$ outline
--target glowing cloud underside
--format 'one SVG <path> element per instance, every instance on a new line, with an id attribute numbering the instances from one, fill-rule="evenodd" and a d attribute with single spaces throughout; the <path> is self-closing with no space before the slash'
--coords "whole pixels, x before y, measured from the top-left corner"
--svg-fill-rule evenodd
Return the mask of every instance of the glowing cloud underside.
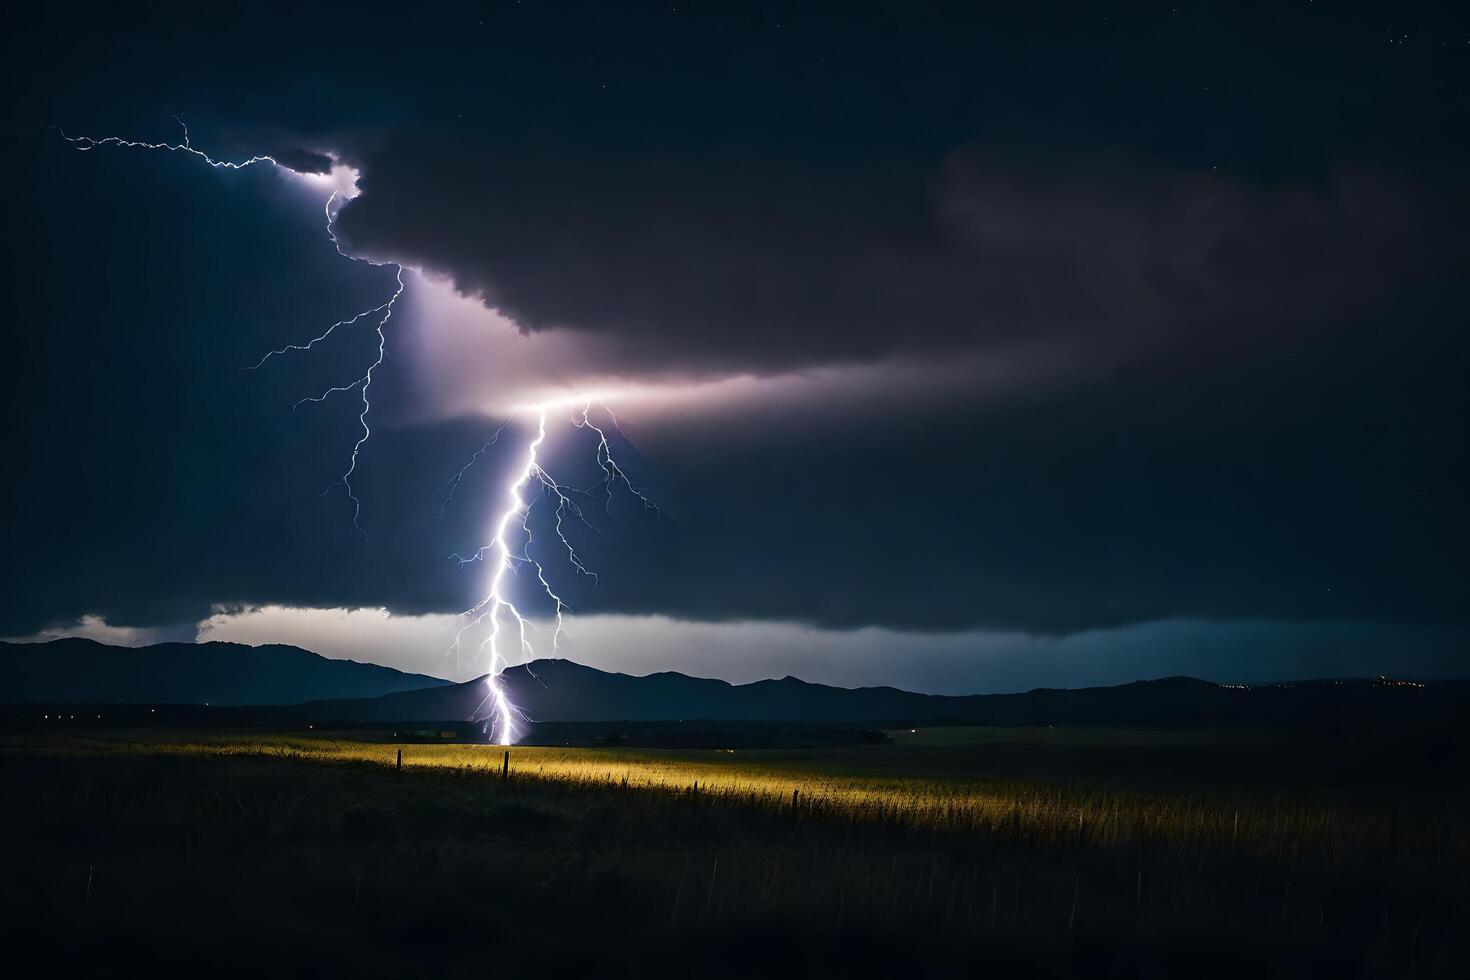
<path id="1" fill-rule="evenodd" d="M 533 539 L 530 518 L 537 501 L 527 499 L 526 490 L 534 484 L 542 490 L 541 499 L 555 499 L 554 528 L 573 573 L 597 578 L 584 564 L 566 534 L 566 523 L 574 520 L 595 531 L 577 500 L 600 495 L 608 508 L 619 485 L 656 513 L 662 512 L 628 477 L 615 459 L 605 429 L 593 421 L 591 395 L 571 399 L 543 402 L 516 410 L 536 416 L 535 436 L 527 443 L 523 464 L 512 474 L 504 490 L 504 505 L 493 521 L 491 542 L 459 562 L 489 561 L 492 572 L 485 597 L 462 615 L 465 622 L 456 636 L 452 651 L 459 652 L 466 633 L 476 627 L 488 627 L 488 634 L 477 644 L 476 655 L 486 670 L 486 695 L 478 710 L 495 742 L 512 745 L 522 732 L 520 723 L 531 720 L 509 700 L 499 674 L 510 664 L 502 632 L 513 627 L 520 656 L 529 659 L 534 653 L 527 634 L 535 625 L 508 596 L 518 567 L 531 568 L 554 609 L 553 653 L 559 654 L 568 607 L 548 579 L 544 567 L 529 554 Z M 353 506 L 353 525 L 361 534 L 361 502 L 351 484 L 362 450 L 370 438 L 370 392 L 376 371 L 384 362 L 387 346 L 386 328 L 404 291 L 404 266 L 393 262 L 376 262 L 345 252 L 334 232 L 335 219 L 342 206 L 357 194 L 358 171 L 335 162 L 330 174 L 302 174 L 268 155 L 256 155 L 240 161 L 218 160 L 192 145 L 187 126 L 178 118 L 184 136 L 181 143 L 151 143 L 115 137 L 70 136 L 55 126 L 62 139 L 83 152 L 107 147 L 188 154 L 219 170 L 242 170 L 263 164 L 310 183 L 333 188 L 324 205 L 327 237 L 343 258 L 395 270 L 396 288 L 385 302 L 334 323 L 312 339 L 267 352 L 250 369 L 262 369 L 272 358 L 309 351 L 340 328 L 373 321 L 378 341 L 375 358 L 358 378 L 296 401 L 290 410 L 356 389 L 361 401 L 359 432 L 342 475 L 322 492 L 341 486 Z M 560 484 L 539 464 L 538 453 L 545 440 L 548 411 L 565 408 L 571 427 L 596 433 L 596 461 L 604 476 L 593 488 L 577 489 Z M 508 430 L 509 421 L 455 475 L 447 486 L 446 506 L 468 469 Z M 618 417 L 603 405 L 598 408 L 616 428 Z"/>

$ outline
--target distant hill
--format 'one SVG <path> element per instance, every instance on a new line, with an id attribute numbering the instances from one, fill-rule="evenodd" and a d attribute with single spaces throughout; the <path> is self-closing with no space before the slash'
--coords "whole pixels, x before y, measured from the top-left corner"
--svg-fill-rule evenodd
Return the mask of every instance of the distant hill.
<path id="1" fill-rule="evenodd" d="M 1329 733 L 1337 726 L 1401 724 L 1453 727 L 1470 717 L 1470 683 L 1451 681 L 1418 684 L 1380 679 L 1346 679 L 1241 687 L 1180 676 L 1108 687 L 965 696 L 924 695 L 888 687 L 849 689 L 805 682 L 793 677 L 738 685 L 671 672 L 637 676 L 602 671 L 566 660 L 543 660 L 507 669 L 501 676 L 511 699 L 539 726 L 599 723 L 730 723 L 873 728 L 944 724 L 996 725 L 1225 726 L 1312 727 Z M 412 722 L 468 722 L 484 716 L 484 678 L 459 684 L 379 666 L 326 658 L 295 647 L 173 643 L 137 648 L 112 647 L 81 638 L 38 644 L 0 644 L 0 705 L 72 704 L 181 706 L 166 713 L 171 723 L 292 725 L 298 723 L 370 725 Z M 106 715 L 115 722 L 134 715 L 147 722 L 164 718 L 139 708 Z M 0 708 L 0 718 L 27 718 L 32 708 Z"/>
<path id="2" fill-rule="evenodd" d="M 251 646 L 229 643 L 167 643 L 135 648 L 111 646 L 82 638 L 66 638 L 43 643 L 0 643 L 0 703 L 191 704 L 230 705 L 290 705 L 327 698 L 370 699 L 395 692 L 446 686 L 449 681 L 356 661 L 330 659 L 296 647 L 283 645 Z"/>
<path id="3" fill-rule="evenodd" d="M 1244 688 L 1184 677 L 1138 682 L 1111 687 L 1068 690 L 1040 689 L 1025 693 L 958 696 L 925 695 L 886 687 L 847 689 L 805 682 L 792 677 L 740 685 L 668 672 L 639 677 L 601 671 L 565 660 L 544 660 L 508 669 L 501 675 L 512 701 L 538 723 L 722 721 L 846 724 L 882 727 L 924 724 L 1184 726 L 1221 724 L 1290 726 L 1372 722 L 1453 723 L 1470 702 L 1470 683 L 1454 682 L 1417 685 L 1381 680 L 1318 681 Z M 367 723 L 473 719 L 483 714 L 484 678 L 470 682 L 367 700 L 325 702 L 301 706 L 312 720 Z"/>

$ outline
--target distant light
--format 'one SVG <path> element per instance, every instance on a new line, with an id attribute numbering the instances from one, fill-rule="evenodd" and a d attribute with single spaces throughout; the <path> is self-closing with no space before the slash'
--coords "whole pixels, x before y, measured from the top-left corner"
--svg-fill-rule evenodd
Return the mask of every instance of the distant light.
<path id="1" fill-rule="evenodd" d="M 917 733 L 917 729 L 911 729 L 911 734 L 915 734 Z"/>

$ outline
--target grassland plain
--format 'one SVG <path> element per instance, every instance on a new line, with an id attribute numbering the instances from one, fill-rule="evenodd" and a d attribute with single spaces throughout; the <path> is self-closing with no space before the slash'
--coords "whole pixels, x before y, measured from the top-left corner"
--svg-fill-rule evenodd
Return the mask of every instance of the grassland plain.
<path id="1" fill-rule="evenodd" d="M 893 746 L 756 751 L 512 748 L 509 762 L 497 746 L 396 744 L 311 734 L 136 732 L 7 736 L 0 744 L 7 803 L 3 817 L 10 944 L 62 972 L 80 972 L 118 957 L 178 965 L 211 961 L 213 973 L 354 972 L 360 975 L 678 975 L 927 975 L 968 974 L 1116 976 L 1207 974 L 1457 975 L 1463 964 L 1470 848 L 1460 796 L 1428 786 L 1367 787 L 1244 779 L 1219 760 L 1279 757 L 1280 745 L 1255 734 L 949 730 L 896 733 Z M 1160 761 L 1211 758 L 1189 781 Z M 1011 778 L 1019 770 L 1051 773 L 1044 781 Z M 1111 761 L 1101 778 L 1089 774 L 1099 757 Z"/>

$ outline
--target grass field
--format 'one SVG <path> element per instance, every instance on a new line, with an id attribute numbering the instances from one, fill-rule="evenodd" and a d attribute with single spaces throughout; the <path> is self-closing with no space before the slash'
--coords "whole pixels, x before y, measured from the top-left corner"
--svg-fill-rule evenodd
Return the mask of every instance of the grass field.
<path id="1" fill-rule="evenodd" d="M 125 947 L 169 960 L 227 946 L 240 954 L 215 972 L 322 969 L 372 975 L 481 975 L 485 972 L 744 975 L 750 972 L 972 974 L 983 964 L 1004 974 L 1139 975 L 1336 972 L 1343 975 L 1457 975 L 1464 949 L 1470 850 L 1462 795 L 1441 783 L 1338 778 L 1310 748 L 1285 753 L 1278 737 L 1246 733 L 946 729 L 895 733 L 891 746 L 756 751 L 512 748 L 507 778 L 501 748 L 475 745 L 400 745 L 315 734 L 98 733 L 0 738 L 6 798 L 7 921 L 22 947 L 66 950 L 58 968 L 78 972 Z M 244 937 L 263 931 L 286 936 L 280 963 Z"/>

